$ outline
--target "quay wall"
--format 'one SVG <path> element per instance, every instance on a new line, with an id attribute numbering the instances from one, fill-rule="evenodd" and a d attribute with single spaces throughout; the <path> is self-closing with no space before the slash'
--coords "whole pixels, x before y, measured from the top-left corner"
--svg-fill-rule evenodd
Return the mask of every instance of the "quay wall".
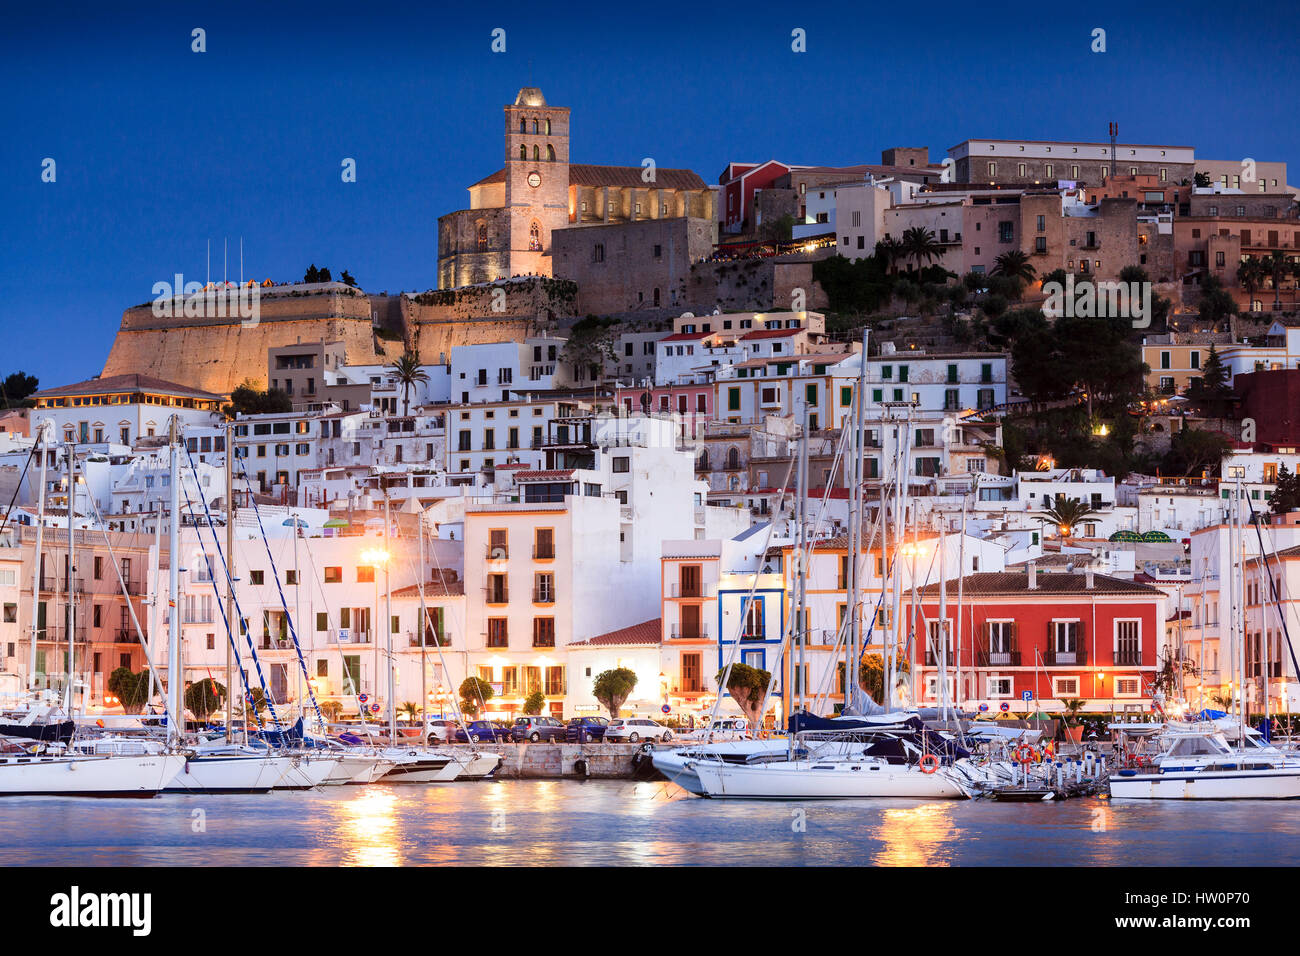
<path id="1" fill-rule="evenodd" d="M 633 757 L 642 749 L 640 744 L 577 744 L 522 743 L 497 745 L 494 751 L 502 754 L 503 762 L 494 775 L 502 779 L 571 778 L 581 779 L 585 776 L 574 768 L 578 760 L 586 760 L 588 768 L 587 777 L 595 779 L 631 779 L 635 772 Z"/>

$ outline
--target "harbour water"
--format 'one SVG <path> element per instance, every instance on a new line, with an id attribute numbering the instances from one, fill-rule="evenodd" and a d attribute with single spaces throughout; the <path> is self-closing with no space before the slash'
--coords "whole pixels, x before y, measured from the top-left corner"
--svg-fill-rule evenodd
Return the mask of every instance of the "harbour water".
<path id="1" fill-rule="evenodd" d="M 146 800 L 15 798 L 0 802 L 0 865 L 468 865 L 1055 865 L 1300 865 L 1300 807 L 1288 802 L 1122 802 L 1091 798 L 1044 804 L 1006 804 L 986 800 L 933 802 L 903 800 L 806 803 L 712 801 L 691 797 L 671 784 L 616 781 L 503 780 L 466 784 L 350 787 L 248 796 L 167 796 Z"/>

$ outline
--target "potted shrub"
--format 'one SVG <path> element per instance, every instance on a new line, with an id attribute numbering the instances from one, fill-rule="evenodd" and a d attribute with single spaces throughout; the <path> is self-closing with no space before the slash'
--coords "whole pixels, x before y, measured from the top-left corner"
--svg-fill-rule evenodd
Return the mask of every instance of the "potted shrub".
<path id="1" fill-rule="evenodd" d="M 1085 729 L 1082 722 L 1079 718 L 1079 713 L 1086 702 L 1081 699 L 1064 699 L 1062 703 L 1066 712 L 1064 732 L 1066 739 L 1074 743 L 1080 743 Z"/>

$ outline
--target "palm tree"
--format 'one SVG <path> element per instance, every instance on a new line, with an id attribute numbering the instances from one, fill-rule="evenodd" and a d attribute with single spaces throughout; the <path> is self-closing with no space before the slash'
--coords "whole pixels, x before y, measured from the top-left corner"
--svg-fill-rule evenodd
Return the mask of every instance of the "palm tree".
<path id="1" fill-rule="evenodd" d="M 1274 311 L 1280 311 L 1281 306 L 1280 299 L 1280 288 L 1282 277 L 1290 271 L 1292 264 L 1280 250 L 1274 250 L 1261 264 L 1263 268 L 1272 279 L 1275 295 L 1275 299 L 1273 307 Z"/>
<path id="2" fill-rule="evenodd" d="M 902 258 L 904 254 L 902 244 L 890 235 L 878 241 L 873 254 L 885 264 L 887 272 L 892 272 L 896 261 Z"/>
<path id="3" fill-rule="evenodd" d="M 419 716 L 419 706 L 414 702 L 409 701 L 402 704 L 398 709 L 397 713 L 407 717 L 413 724 Z"/>
<path id="4" fill-rule="evenodd" d="M 902 248 L 906 256 L 915 258 L 919 273 L 922 257 L 927 263 L 942 256 L 943 250 L 932 231 L 925 227 L 917 226 L 906 229 L 902 241 Z"/>
<path id="5" fill-rule="evenodd" d="M 422 370 L 418 352 L 407 351 L 389 366 L 390 369 L 403 388 L 404 416 L 409 414 L 409 395 L 412 385 L 418 382 L 429 382 L 429 375 Z"/>
<path id="6" fill-rule="evenodd" d="M 1029 256 L 1022 250 L 1012 249 L 996 257 L 992 275 L 1005 277 L 1013 279 L 1022 285 L 1027 284 L 1035 278 L 1036 270 L 1029 260 Z"/>
<path id="7" fill-rule="evenodd" d="M 1264 264 L 1253 255 L 1242 260 L 1237 270 L 1237 280 L 1245 288 L 1252 303 L 1254 294 L 1264 277 L 1265 271 Z"/>
<path id="8" fill-rule="evenodd" d="M 1068 541 L 1075 526 L 1083 519 L 1097 513 L 1094 509 L 1075 498 L 1065 499 L 1058 498 L 1051 507 L 1044 509 L 1044 518 L 1056 524 L 1062 537 Z"/>

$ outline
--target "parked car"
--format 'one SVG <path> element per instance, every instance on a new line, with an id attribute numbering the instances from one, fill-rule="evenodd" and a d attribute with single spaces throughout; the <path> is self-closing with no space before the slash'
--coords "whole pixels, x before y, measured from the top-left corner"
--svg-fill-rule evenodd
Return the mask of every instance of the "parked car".
<path id="1" fill-rule="evenodd" d="M 426 720 L 425 729 L 426 744 L 431 745 L 451 742 L 457 739 L 456 735 L 458 728 L 457 722 L 452 720 L 436 718 Z"/>
<path id="2" fill-rule="evenodd" d="M 459 742 L 478 742 L 482 741 L 501 742 L 508 742 L 512 740 L 510 728 L 500 721 L 479 720 L 471 722 L 467 726 L 468 736 L 465 729 L 457 729 L 455 739 Z"/>
<path id="3" fill-rule="evenodd" d="M 571 718 L 566 727 L 566 740 L 571 743 L 576 742 L 583 743 L 593 741 L 599 741 L 603 739 L 609 720 L 598 716 L 585 716 Z"/>
<path id="4" fill-rule="evenodd" d="M 512 728 L 512 739 L 519 743 L 523 741 L 536 742 L 543 740 L 551 742 L 563 741 L 567 739 L 567 729 L 565 724 L 556 718 L 543 716 L 525 716 L 516 719 Z"/>
<path id="5" fill-rule="evenodd" d="M 605 731 L 604 740 L 608 742 L 626 742 L 635 743 L 645 740 L 658 740 L 667 741 L 672 738 L 672 730 L 655 721 L 647 718 L 620 718 L 610 721 Z"/>

